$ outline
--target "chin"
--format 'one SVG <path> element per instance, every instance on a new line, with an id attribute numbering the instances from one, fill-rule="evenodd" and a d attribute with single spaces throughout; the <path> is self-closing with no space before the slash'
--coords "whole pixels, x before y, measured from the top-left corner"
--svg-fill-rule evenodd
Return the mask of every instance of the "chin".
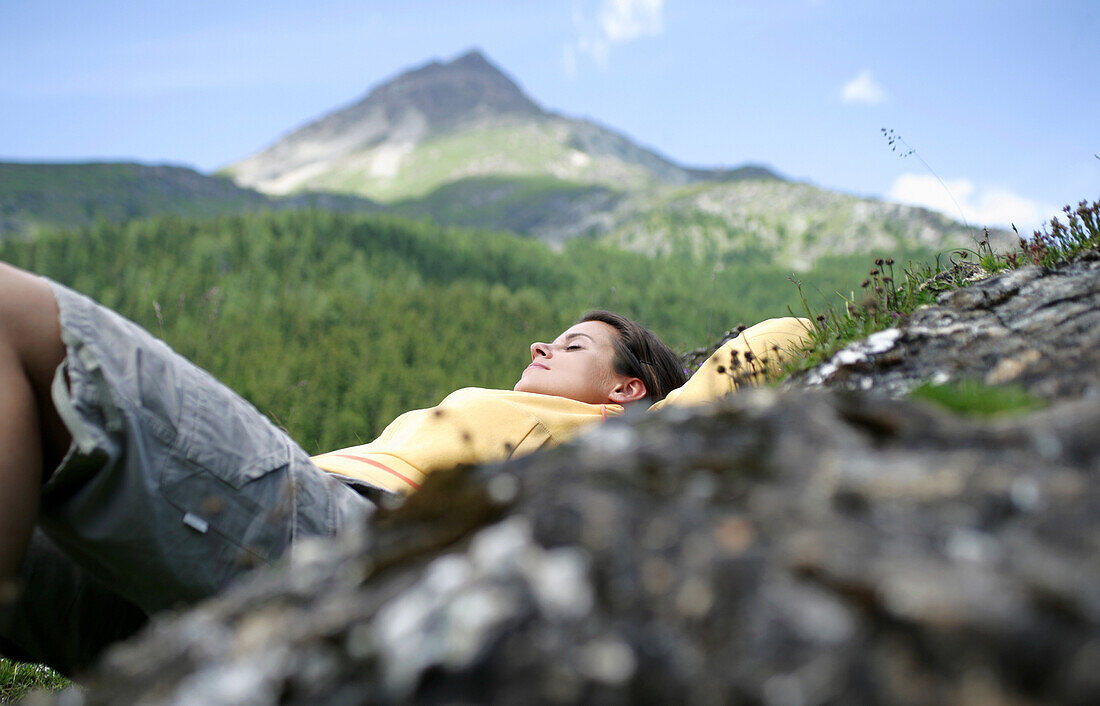
<path id="1" fill-rule="evenodd" d="M 546 391 L 545 389 L 541 389 L 538 385 L 525 384 L 522 380 L 512 389 L 515 391 L 524 392 L 534 394 L 539 394 L 555 396 L 561 396 L 553 392 Z"/>

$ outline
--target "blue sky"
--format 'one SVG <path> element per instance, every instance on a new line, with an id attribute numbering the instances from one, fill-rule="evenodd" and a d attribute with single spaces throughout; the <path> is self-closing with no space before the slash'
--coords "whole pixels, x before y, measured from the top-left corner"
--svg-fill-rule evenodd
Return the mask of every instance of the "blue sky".
<path id="1" fill-rule="evenodd" d="M 1100 3 L 1095 0 L 912 1 L 873 0 L 590 0 L 523 2 L 517 0 L 285 1 L 0 1 L 0 161 L 121 160 L 188 165 L 207 172 L 255 152 L 297 126 L 363 96 L 369 88 L 408 68 L 478 47 L 548 109 L 601 122 L 682 163 L 706 166 L 764 163 L 791 177 L 841 191 L 929 205 L 958 217 L 952 196 L 974 225 L 1009 223 L 1032 229 L 1066 203 L 1100 196 L 1100 90 L 1096 90 L 1100 55 Z M 918 154 L 902 159 L 888 147 L 879 129 L 893 128 Z M 950 196 L 917 158 L 921 157 L 949 187 Z"/>

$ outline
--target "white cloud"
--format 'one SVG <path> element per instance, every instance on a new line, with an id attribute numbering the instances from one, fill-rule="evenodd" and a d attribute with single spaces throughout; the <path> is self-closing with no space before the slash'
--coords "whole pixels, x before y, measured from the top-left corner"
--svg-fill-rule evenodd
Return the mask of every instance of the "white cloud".
<path id="1" fill-rule="evenodd" d="M 600 26 L 607 39 L 612 42 L 625 41 L 645 36 L 659 35 L 663 29 L 663 0 L 605 0 L 600 16 Z"/>
<path id="2" fill-rule="evenodd" d="M 881 86 L 876 82 L 870 70 L 864 69 L 842 87 L 841 92 L 841 97 L 844 103 L 859 103 L 873 105 L 881 103 L 885 98 L 885 93 Z"/>
<path id="3" fill-rule="evenodd" d="M 1058 207 L 1039 202 L 998 186 L 976 186 L 973 181 L 965 178 L 946 180 L 942 186 L 934 176 L 921 174 L 907 173 L 897 177 L 887 197 L 894 201 L 925 207 L 938 211 L 956 220 L 960 219 L 960 209 L 972 226 L 979 228 L 984 226 L 1007 227 L 1014 222 L 1021 234 L 1028 235 L 1050 217 L 1058 213 Z"/>
<path id="4" fill-rule="evenodd" d="M 602 0 L 598 9 L 594 12 L 579 2 L 574 4 L 573 21 L 577 35 L 575 40 L 565 47 L 563 57 L 567 74 L 575 74 L 580 56 L 586 56 L 599 66 L 606 66 L 611 46 L 640 38 L 660 35 L 664 31 L 663 14 L 664 0 Z"/>

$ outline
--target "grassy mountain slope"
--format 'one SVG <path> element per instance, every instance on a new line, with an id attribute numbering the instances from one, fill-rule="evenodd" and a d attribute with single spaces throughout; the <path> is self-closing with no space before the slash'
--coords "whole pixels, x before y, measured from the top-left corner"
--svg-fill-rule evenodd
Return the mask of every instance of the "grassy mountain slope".
<path id="1" fill-rule="evenodd" d="M 979 232 L 971 232 L 958 223 L 929 210 L 837 193 L 806 184 L 768 180 L 746 180 L 724 183 L 702 183 L 650 191 L 621 202 L 603 239 L 624 248 L 654 255 L 679 251 L 727 263 L 751 255 L 767 255 L 770 262 L 783 263 L 796 270 L 808 270 L 821 256 L 865 253 L 872 250 L 900 252 L 974 246 Z M 993 233 L 997 245 L 1008 245 L 1008 233 Z"/>
<path id="2" fill-rule="evenodd" d="M 315 190 L 354 194 L 389 202 L 423 196 L 448 183 L 470 177 L 552 177 L 593 184 L 640 188 L 655 184 L 654 175 L 643 166 L 612 153 L 594 156 L 573 146 L 575 133 L 570 121 L 548 118 L 517 122 L 510 120 L 495 120 L 471 126 L 465 130 L 429 137 L 418 143 L 382 143 L 328 162 L 312 164 L 312 175 L 301 184 Z"/>
<path id="3" fill-rule="evenodd" d="M 113 223 L 159 215 L 204 216 L 297 208 L 321 208 L 338 211 L 370 211 L 379 208 L 365 199 L 341 195 L 304 193 L 280 200 L 236 185 L 229 180 L 207 176 L 188 168 L 172 166 L 154 166 L 130 163 L 78 163 L 66 164 L 0 163 L 0 239 L 9 236 L 24 236 L 44 227 L 67 228 L 89 225 L 100 218 Z"/>
<path id="4" fill-rule="evenodd" d="M 491 176 L 466 178 L 444 184 L 422 198 L 404 200 L 390 205 L 391 211 L 412 217 L 429 217 L 437 223 L 511 231 L 537 237 L 545 242 L 559 245 L 570 237 L 603 232 L 609 222 L 607 217 L 624 197 L 620 192 L 599 185 L 585 184 L 548 177 L 511 177 Z"/>
<path id="5" fill-rule="evenodd" d="M 289 194 L 305 189 L 357 195 L 388 203 L 423 196 L 450 182 L 471 177 L 550 177 L 616 188 L 645 188 L 664 183 L 682 184 L 703 177 L 725 180 L 775 175 L 761 166 L 744 170 L 688 170 L 677 166 L 601 126 L 545 113 L 538 116 L 481 116 L 448 132 L 373 140 L 363 144 L 350 144 L 344 152 L 331 145 L 317 145 L 292 136 L 256 157 L 225 169 L 223 173 L 246 185 L 271 194 Z M 309 161 L 298 153 L 325 154 Z M 252 174 L 262 169 L 269 175 L 263 179 Z M 354 140 L 340 137 L 340 145 Z"/>
<path id="6" fill-rule="evenodd" d="M 643 190 L 617 189 L 548 177 L 467 177 L 441 186 L 426 196 L 390 204 L 392 211 L 414 217 L 428 216 L 439 223 L 510 230 L 557 244 L 578 236 L 599 237 L 605 242 L 648 255 L 677 253 L 721 263 L 752 257 L 757 261 L 779 263 L 800 271 L 811 268 L 819 258 L 833 254 L 857 254 L 876 249 L 898 253 L 973 246 L 977 233 L 939 214 L 923 209 L 837 193 L 809 185 L 768 179 L 744 179 L 673 186 L 658 186 Z M 995 245 L 1010 245 L 1007 233 L 992 233 Z"/>
<path id="7" fill-rule="evenodd" d="M 263 209 L 270 200 L 262 194 L 238 187 L 228 180 L 210 178 L 187 168 L 168 166 L 149 166 L 129 163 L 45 164 L 0 163 L 0 233 L 23 232 L 39 225 L 70 226 L 85 225 L 100 217 L 117 223 L 134 218 L 166 213 L 185 215 L 205 215 Z"/>

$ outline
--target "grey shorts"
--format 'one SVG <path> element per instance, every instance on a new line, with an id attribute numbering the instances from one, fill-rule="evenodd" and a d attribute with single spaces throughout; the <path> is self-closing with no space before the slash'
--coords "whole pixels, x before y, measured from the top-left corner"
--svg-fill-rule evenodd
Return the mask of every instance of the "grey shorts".
<path id="1" fill-rule="evenodd" d="M 39 526 L 61 551 L 108 588 L 148 613 L 213 595 L 248 569 L 279 559 L 302 536 L 330 536 L 341 530 L 364 528 L 374 507 L 371 502 L 313 465 L 304 451 L 252 405 L 134 323 L 60 284 L 50 282 L 57 300 L 67 356 L 53 383 L 53 400 L 73 439 L 69 452 L 43 487 Z"/>

